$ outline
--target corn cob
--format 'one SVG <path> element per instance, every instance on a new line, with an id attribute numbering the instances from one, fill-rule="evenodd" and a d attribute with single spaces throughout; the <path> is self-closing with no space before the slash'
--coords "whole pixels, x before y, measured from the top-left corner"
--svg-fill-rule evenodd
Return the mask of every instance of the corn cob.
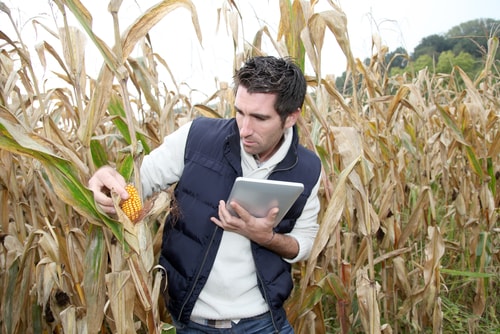
<path id="1" fill-rule="evenodd" d="M 142 209 L 142 202 L 137 190 L 134 185 L 128 184 L 125 188 L 129 194 L 129 198 L 121 203 L 121 207 L 124 212 L 131 221 L 135 222 L 139 217 L 141 213 Z"/>

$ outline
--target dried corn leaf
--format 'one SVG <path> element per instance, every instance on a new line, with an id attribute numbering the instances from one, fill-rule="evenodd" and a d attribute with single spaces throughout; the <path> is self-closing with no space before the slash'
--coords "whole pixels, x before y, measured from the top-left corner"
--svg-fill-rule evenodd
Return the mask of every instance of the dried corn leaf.
<path id="1" fill-rule="evenodd" d="M 432 325 L 433 334 L 439 334 L 443 333 L 443 315 L 441 298 L 437 296 L 435 304 L 434 305 L 432 321 L 433 327 Z"/>
<path id="2" fill-rule="evenodd" d="M 86 237 L 82 230 L 77 228 L 72 228 L 69 232 L 66 237 L 67 241 L 67 246 L 68 252 L 71 256 L 68 256 L 68 269 L 75 282 L 79 282 L 83 277 L 83 266 L 85 255 L 85 249 Z"/>
<path id="3" fill-rule="evenodd" d="M 401 104 L 402 101 L 407 97 L 410 92 L 410 90 L 407 86 L 403 86 L 398 89 L 398 90 L 396 94 L 392 99 L 387 111 L 386 122 L 389 126 L 390 125 L 397 120 L 396 113 L 396 111 L 400 108 Z"/>
<path id="4" fill-rule="evenodd" d="M 2 245 L 6 253 L 5 260 L 5 268 L 9 268 L 13 266 L 16 261 L 23 256 L 24 252 L 24 248 L 18 239 L 13 236 L 15 234 L 8 234 L 3 236 Z"/>
<path id="5" fill-rule="evenodd" d="M 500 131 L 498 132 L 497 132 L 494 139 L 492 140 L 491 145 L 488 150 L 487 156 L 490 157 L 496 157 L 500 156 Z"/>
<path id="6" fill-rule="evenodd" d="M 68 334 L 73 334 L 86 333 L 86 322 L 80 320 L 82 319 L 77 319 L 77 310 L 75 306 L 70 306 L 62 310 L 59 314 L 59 318 L 61 319 L 61 323 L 63 331 L 63 333 Z"/>
<path id="7" fill-rule="evenodd" d="M 356 276 L 356 292 L 361 320 L 365 333 L 374 334 L 381 333 L 380 315 L 377 297 L 380 289 L 378 283 L 369 279 L 366 267 L 357 271 Z"/>
<path id="8" fill-rule="evenodd" d="M 487 225 L 485 229 L 487 231 L 491 231 L 495 224 L 498 224 L 498 218 L 499 208 L 495 204 L 495 199 L 492 190 L 487 183 L 483 183 L 480 188 L 480 192 L 479 195 L 481 200 L 481 204 L 486 219 Z"/>
<path id="9" fill-rule="evenodd" d="M 403 246 L 408 238 L 416 231 L 422 221 L 421 220 L 422 214 L 422 210 L 426 207 L 427 203 L 425 199 L 429 191 L 429 187 L 423 187 L 420 191 L 416 205 L 412 206 L 412 212 L 409 221 L 403 229 L 400 237 L 398 243 L 399 246 Z"/>
<path id="10" fill-rule="evenodd" d="M 423 271 L 424 282 L 425 286 L 423 295 L 425 308 L 428 314 L 431 314 L 434 310 L 434 305 L 438 297 L 440 286 L 440 276 L 439 272 L 442 256 L 444 255 L 445 247 L 444 242 L 438 226 L 429 226 L 428 231 L 429 241 L 426 245 L 425 250 L 425 261 Z M 434 317 L 438 315 L 433 315 Z"/>
<path id="11" fill-rule="evenodd" d="M 123 50 L 122 51 L 123 57 L 122 61 L 126 59 L 133 50 L 138 41 L 141 39 L 159 22 L 169 13 L 178 8 L 183 7 L 191 12 L 193 26 L 195 29 L 197 37 L 200 43 L 202 43 L 202 36 L 196 9 L 193 3 L 189 0 L 172 0 L 170 1 L 162 1 L 150 8 L 133 23 L 124 33 L 122 39 Z"/>
<path id="12" fill-rule="evenodd" d="M 393 259 L 394 272 L 396 277 L 397 283 L 402 290 L 405 295 L 407 297 L 411 295 L 411 287 L 410 283 L 408 279 L 408 273 L 406 267 L 406 263 L 404 259 L 400 256 L 398 256 Z"/>
<path id="13" fill-rule="evenodd" d="M 341 49 L 346 57 L 347 62 L 350 70 L 353 71 L 355 67 L 354 64 L 354 58 L 352 52 L 348 35 L 347 22 L 347 18 L 345 14 L 341 9 L 336 3 L 330 2 L 330 5 L 335 9 L 319 13 L 326 25 L 334 35 Z"/>
<path id="14" fill-rule="evenodd" d="M 143 319 L 150 331 L 156 328 L 161 320 L 157 317 L 158 313 L 152 311 L 155 303 L 152 299 L 153 288 L 152 285 L 152 278 L 149 272 L 146 271 L 142 262 L 138 255 L 139 254 L 131 254 L 127 261 L 134 284 L 138 299 L 141 305 L 145 315 L 145 319 Z"/>
<path id="15" fill-rule="evenodd" d="M 373 167 L 371 163 L 365 159 L 361 158 L 359 168 L 352 171 L 349 175 L 349 179 L 351 183 L 357 191 L 356 198 L 353 204 L 357 208 L 359 222 L 358 227 L 363 235 L 370 235 L 379 229 L 379 221 L 378 217 L 369 203 L 368 196 L 365 186 L 373 176 Z M 348 166 L 359 157 L 364 155 L 363 146 L 361 137 L 358 131 L 353 127 L 332 127 L 331 130 L 335 138 L 334 145 L 341 157 L 344 166 Z"/>
<path id="16" fill-rule="evenodd" d="M 304 44 L 307 53 L 315 72 L 316 73 L 321 74 L 321 51 L 322 51 L 325 34 L 326 24 L 322 16 L 318 14 L 314 14 L 307 22 L 307 28 L 303 29 L 301 33 L 301 37 L 304 42 Z"/>
<path id="17" fill-rule="evenodd" d="M 153 276 L 154 277 L 152 291 L 151 293 L 153 301 L 158 301 L 163 298 L 163 294 L 166 294 L 167 283 L 166 276 L 166 272 L 164 268 L 157 266 Z M 160 319 L 159 309 L 155 306 L 152 310 L 154 319 Z"/>
<path id="18" fill-rule="evenodd" d="M 105 279 L 105 275 L 108 269 L 108 255 L 103 230 L 99 228 L 95 228 L 90 230 L 84 261 L 84 267 L 83 288 L 85 295 L 85 299 L 88 333 L 96 333 L 100 332 L 102 326 L 104 315 L 104 307 L 107 297 Z"/>
<path id="19" fill-rule="evenodd" d="M 305 26 L 305 22 L 307 19 L 307 6 L 304 2 L 296 0 L 292 1 L 280 0 L 280 19 L 277 36 L 277 41 L 281 41 L 284 36 L 284 44 L 286 47 L 286 54 L 280 53 L 281 56 L 289 56 L 295 59 L 299 67 L 303 68 L 304 60 L 304 53 L 300 35 Z"/>
<path id="20" fill-rule="evenodd" d="M 42 305 L 46 305 L 49 301 L 54 287 L 58 282 L 57 264 L 53 262 L 48 258 L 42 258 L 36 267 L 36 276 L 38 284 L 37 285 L 38 302 Z"/>
<path id="21" fill-rule="evenodd" d="M 490 234 L 487 232 L 480 232 L 476 249 L 476 255 L 478 267 L 476 270 L 479 272 L 484 272 L 490 259 L 489 243 L 490 245 L 489 236 Z M 476 286 L 475 291 L 474 302 L 472 306 L 474 315 L 480 316 L 484 313 L 486 305 L 486 293 L 485 278 L 478 278 L 476 281 Z"/>
<path id="22" fill-rule="evenodd" d="M 151 278 L 148 273 L 143 266 L 142 262 L 137 254 L 132 254 L 127 260 L 128 266 L 130 270 L 131 277 L 135 285 L 136 290 L 140 301 L 145 311 L 150 311 L 153 303 L 151 297 L 152 288 L 151 283 Z"/>
<path id="23" fill-rule="evenodd" d="M 146 271 L 150 272 L 153 267 L 155 263 L 155 255 L 153 251 L 153 239 L 151 231 L 148 225 L 144 221 L 140 221 L 134 226 L 136 234 L 138 241 L 139 257 Z"/>
<path id="24" fill-rule="evenodd" d="M 65 62 L 69 70 L 69 73 L 76 89 L 81 92 L 85 92 L 86 82 L 85 59 L 85 54 L 86 40 L 85 36 L 81 31 L 74 27 L 68 27 L 65 29 L 60 29 L 61 41 Z"/>
<path id="25" fill-rule="evenodd" d="M 424 282 L 426 286 L 431 284 L 439 287 L 438 281 L 439 273 L 440 261 L 444 253 L 445 249 L 445 245 L 439 227 L 435 226 L 429 226 L 428 231 L 429 241 L 426 245 L 425 250 L 425 261 L 423 274 L 424 276 Z"/>
<path id="26" fill-rule="evenodd" d="M 46 232 L 40 231 L 41 236 L 38 244 L 42 247 L 41 248 L 44 252 L 50 259 L 56 263 L 60 263 L 61 262 L 59 257 L 60 253 L 59 250 L 59 246 L 56 239 Z"/>
<path id="27" fill-rule="evenodd" d="M 338 228 L 339 221 L 344 209 L 346 202 L 346 193 L 347 195 L 346 187 L 347 179 L 354 168 L 359 162 L 360 158 L 352 161 L 352 163 L 343 170 L 338 179 L 332 195 L 332 199 L 329 203 L 324 216 L 320 224 L 317 236 L 312 248 L 310 257 L 308 261 L 305 277 L 303 283 L 304 287 L 310 279 L 315 267 L 320 254 L 323 250 L 329 239 L 334 235 L 333 232 Z"/>
<path id="28" fill-rule="evenodd" d="M 133 307 L 129 307 L 129 305 L 134 305 L 135 293 L 134 285 L 129 271 L 124 271 L 120 272 L 114 272 L 106 274 L 106 284 L 109 295 L 109 301 L 117 333 L 126 334 L 134 334 L 136 333 L 134 321 Z"/>
<path id="29" fill-rule="evenodd" d="M 97 35 L 92 28 L 92 16 L 85 6 L 78 0 L 58 0 L 55 2 L 59 4 L 61 3 L 67 6 L 75 16 L 97 48 L 100 52 L 105 62 L 113 72 L 116 72 L 118 67 L 118 60 L 116 56 L 107 44 L 99 37 Z M 59 6 L 62 12 L 64 12 L 64 8 L 61 6 Z"/>

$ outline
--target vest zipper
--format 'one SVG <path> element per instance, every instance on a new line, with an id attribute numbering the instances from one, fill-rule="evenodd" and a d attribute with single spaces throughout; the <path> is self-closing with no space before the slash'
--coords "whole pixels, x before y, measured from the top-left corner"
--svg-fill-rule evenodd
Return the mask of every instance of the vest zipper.
<path id="1" fill-rule="evenodd" d="M 274 329 L 275 329 L 275 333 L 279 333 L 279 329 L 278 329 L 276 324 L 275 321 L 272 308 L 268 298 L 267 292 L 265 288 L 265 286 L 261 278 L 260 273 L 257 267 L 256 268 L 256 274 L 259 281 L 262 287 L 264 298 L 269 308 L 269 311 L 273 325 Z"/>
<path id="2" fill-rule="evenodd" d="M 296 166 L 298 162 L 298 158 L 296 158 L 294 163 L 291 165 L 285 168 L 275 169 L 272 171 L 270 175 L 275 174 L 277 172 L 287 171 L 292 169 Z"/>
<path id="3" fill-rule="evenodd" d="M 264 298 L 266 302 L 269 307 L 269 310 L 274 329 L 275 329 L 275 333 L 279 334 L 279 330 L 275 322 L 271 305 L 268 299 L 267 291 L 265 290 L 265 286 L 260 276 L 257 266 L 256 265 L 256 269 L 257 277 L 262 287 Z M 296 166 L 298 162 L 298 158 L 296 158 L 295 162 L 291 165 L 289 167 L 277 169 L 273 170 L 270 175 L 277 173 L 275 172 L 287 171 L 292 169 Z"/>
<path id="4" fill-rule="evenodd" d="M 193 282 L 192 287 L 189 293 L 185 299 L 185 301 L 182 306 L 179 313 L 178 321 L 181 322 L 182 315 L 184 311 L 183 311 L 186 305 L 186 304 L 191 297 L 192 295 L 197 282 L 199 279 L 200 274 L 204 266 L 211 246 L 214 240 L 216 233 L 219 228 L 220 227 L 216 226 L 213 233 L 209 243 L 206 249 L 206 251 L 204 255 L 202 263 L 201 263 L 199 271 L 198 271 L 195 279 Z"/>

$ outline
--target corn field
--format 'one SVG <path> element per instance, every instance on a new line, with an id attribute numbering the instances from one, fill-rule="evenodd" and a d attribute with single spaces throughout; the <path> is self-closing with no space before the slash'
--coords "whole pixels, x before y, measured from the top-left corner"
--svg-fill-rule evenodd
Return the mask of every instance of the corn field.
<path id="1" fill-rule="evenodd" d="M 481 74 L 470 79 L 458 66 L 449 73 L 435 73 L 430 69 L 390 77 L 384 60 L 388 50 L 375 39 L 369 64 L 352 56 L 345 13 L 332 2 L 328 10 L 315 12 L 315 1 L 280 0 L 280 25 L 275 35 L 265 25 L 253 36 L 245 36 L 250 42 L 235 46 L 234 65 L 237 69 L 248 56 L 265 54 L 294 57 L 302 68 L 311 63 L 307 94 L 299 127 L 303 144 L 318 153 L 322 161 L 320 229 L 309 261 L 295 265 L 292 273 L 297 286 L 285 306 L 296 333 L 497 333 L 500 326 L 500 235 L 499 218 L 500 196 L 500 64 L 495 60 L 499 38 L 490 38 Z M 115 28 L 115 45 L 107 45 L 92 27 L 92 15 L 79 0 L 54 0 L 55 8 L 64 18 L 71 12 L 79 21 L 78 27 L 65 22 L 55 29 L 39 25 L 57 38 L 57 45 L 44 41 L 31 53 L 5 4 L 0 3 L 1 26 L 11 24 L 17 33 L 9 35 L 0 30 L 0 334 L 38 333 L 175 333 L 162 299 L 162 268 L 157 266 L 163 220 L 169 212 L 170 191 L 162 192 L 149 200 L 140 221 L 134 224 L 119 210 L 116 218 L 105 215 L 96 205 L 86 183 L 95 170 L 106 163 L 115 166 L 127 180 L 139 185 L 138 166 L 144 156 L 161 143 L 162 138 L 193 117 L 232 117 L 234 113 L 231 83 L 223 83 L 201 103 L 180 92 L 178 85 L 166 86 L 158 73 L 169 69 L 162 55 L 154 52 L 147 35 L 159 21 L 176 14 L 179 7 L 189 11 L 200 43 L 202 38 L 196 8 L 190 0 L 162 1 L 142 14 L 129 26 L 120 29 L 118 14 L 122 1 L 110 1 L 108 9 Z M 322 74 L 321 66 L 324 35 L 333 36 L 347 62 L 349 90 L 337 89 L 334 77 Z M 96 78 L 88 76 L 83 65 L 85 58 L 84 39 L 99 49 L 102 66 Z M 236 36 L 238 23 L 246 17 L 233 1 L 226 1 L 221 20 L 229 32 Z M 34 63 L 40 62 L 61 81 L 60 87 L 47 87 Z M 135 47 L 141 49 L 141 56 L 130 56 Z M 261 48 L 265 42 L 273 46 L 271 50 Z"/>

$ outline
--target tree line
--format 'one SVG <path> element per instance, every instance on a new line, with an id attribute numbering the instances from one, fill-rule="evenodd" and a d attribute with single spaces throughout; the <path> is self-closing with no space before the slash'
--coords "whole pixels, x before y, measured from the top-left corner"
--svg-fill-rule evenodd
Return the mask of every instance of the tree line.
<path id="1" fill-rule="evenodd" d="M 423 38 L 413 51 L 413 53 L 409 53 L 405 48 L 399 47 L 393 51 L 388 52 L 385 56 L 385 68 L 391 76 L 408 72 L 415 73 L 422 69 L 426 68 L 430 71 L 436 73 L 451 73 L 453 66 L 458 66 L 472 78 L 474 78 L 482 68 L 484 58 L 488 51 L 488 40 L 492 37 L 500 37 L 500 20 L 482 18 L 465 22 L 452 28 L 443 35 L 435 34 Z M 346 71 L 342 76 L 337 78 L 336 82 L 336 86 L 341 90 L 345 89 Z M 368 57 L 364 62 L 366 65 L 370 65 L 370 60 Z M 500 52 L 497 52 L 496 59 L 500 59 Z"/>

